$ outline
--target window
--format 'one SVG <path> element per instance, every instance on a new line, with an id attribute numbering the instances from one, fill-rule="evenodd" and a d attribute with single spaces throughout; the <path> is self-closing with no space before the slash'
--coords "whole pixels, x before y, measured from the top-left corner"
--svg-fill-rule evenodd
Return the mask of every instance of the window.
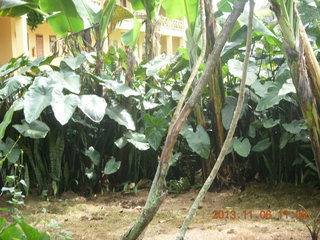
<path id="1" fill-rule="evenodd" d="M 44 56 L 44 50 L 43 35 L 36 35 L 36 56 L 39 57 Z"/>
<path id="2" fill-rule="evenodd" d="M 127 3 L 126 0 L 122 0 L 122 5 L 123 7 L 127 7 Z"/>
<path id="3" fill-rule="evenodd" d="M 52 35 L 49 36 L 49 42 L 50 50 L 53 54 L 54 51 L 54 48 L 56 40 L 57 40 L 56 36 Z"/>

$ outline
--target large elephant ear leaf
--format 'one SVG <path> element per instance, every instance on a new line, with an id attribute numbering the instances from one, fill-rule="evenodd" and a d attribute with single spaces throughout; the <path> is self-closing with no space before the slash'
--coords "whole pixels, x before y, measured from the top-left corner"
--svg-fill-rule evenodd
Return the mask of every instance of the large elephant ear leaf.
<path id="1" fill-rule="evenodd" d="M 139 150 L 144 151 L 149 149 L 150 147 L 149 143 L 148 143 L 145 135 L 140 133 L 134 132 L 128 132 L 125 136 L 127 142 L 131 143 L 136 148 Z"/>
<path id="2" fill-rule="evenodd" d="M 26 76 L 19 75 L 8 78 L 4 81 L 5 87 L 1 89 L 0 90 L 0 100 L 1 98 L 3 99 L 11 95 L 23 87 L 31 83 L 31 78 Z"/>
<path id="3" fill-rule="evenodd" d="M 106 164 L 104 169 L 104 173 L 108 175 L 115 173 L 120 167 L 121 166 L 121 162 L 119 161 L 115 161 L 117 160 L 113 157 L 111 157 Z"/>
<path id="4" fill-rule="evenodd" d="M 25 137 L 29 137 L 35 139 L 45 138 L 50 129 L 45 123 L 40 121 L 36 120 L 30 123 L 24 120 L 22 120 L 22 124 L 20 125 L 17 124 L 12 126 L 19 132 L 19 133 Z"/>
<path id="5" fill-rule="evenodd" d="M 28 123 L 30 123 L 37 119 L 45 108 L 50 105 L 52 92 L 55 87 L 54 85 L 55 83 L 50 78 L 40 77 L 41 78 L 36 78 L 36 79 L 33 84 L 29 89 L 29 90 L 24 96 L 24 112 L 25 118 Z"/>
<path id="6" fill-rule="evenodd" d="M 114 120 L 119 124 L 124 126 L 129 130 L 135 130 L 135 124 L 130 113 L 123 107 L 120 105 L 116 103 L 113 103 L 112 105 L 107 108 L 106 109 L 106 113 L 110 118 Z"/>
<path id="7" fill-rule="evenodd" d="M 51 104 L 55 117 L 60 123 L 61 125 L 65 125 L 69 121 L 73 114 L 76 108 L 80 102 L 80 100 L 78 96 L 73 94 L 65 95 L 60 91 L 54 91 L 52 94 L 52 100 Z"/>
<path id="8" fill-rule="evenodd" d="M 234 138 L 233 143 L 233 148 L 237 153 L 238 154 L 243 157 L 247 157 L 249 154 L 251 149 L 251 145 L 248 138 L 244 138 L 243 140 L 237 139 L 239 138 Z"/>
<path id="9" fill-rule="evenodd" d="M 106 112 L 107 103 L 106 103 L 105 99 L 95 95 L 84 95 L 80 96 L 80 101 L 78 105 L 78 106 L 86 116 L 88 116 L 92 121 L 96 122 L 100 122 L 103 118 Z"/>
<path id="10" fill-rule="evenodd" d="M 195 133 L 192 129 L 191 127 L 186 127 L 181 131 L 181 135 L 186 138 L 187 141 L 190 148 L 199 155 L 204 158 L 208 158 L 210 154 L 210 139 L 207 133 L 203 128 L 201 125 L 198 125 Z"/>

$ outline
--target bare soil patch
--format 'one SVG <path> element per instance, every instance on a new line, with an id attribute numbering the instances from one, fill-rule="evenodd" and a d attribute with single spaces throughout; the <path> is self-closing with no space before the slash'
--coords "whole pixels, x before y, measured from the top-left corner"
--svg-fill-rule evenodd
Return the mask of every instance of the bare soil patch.
<path id="1" fill-rule="evenodd" d="M 240 193 L 231 191 L 226 191 L 219 193 L 208 193 L 186 235 L 186 240 L 209 240 L 213 239 L 224 240 L 232 239 L 236 240 L 271 239 L 282 239 L 303 240 L 311 238 L 303 220 L 296 216 L 296 212 L 301 210 L 299 203 L 311 213 L 315 213 L 320 210 L 320 191 L 304 187 L 297 187 L 289 185 L 281 185 L 275 186 L 263 184 L 253 184 Z M 26 201 L 26 207 L 20 210 L 20 214 L 34 216 L 29 221 L 34 224 L 41 220 L 55 219 L 64 230 L 71 231 L 73 239 L 118 240 L 138 216 L 145 202 L 149 190 L 139 190 L 137 194 L 109 193 L 105 195 L 98 195 L 87 198 L 79 196 L 72 192 L 66 192 L 62 196 L 44 201 L 37 197 L 29 197 Z M 198 190 L 193 190 L 183 194 L 170 194 L 149 226 L 144 235 L 144 240 L 173 240 L 188 210 L 197 194 Z M 272 215 L 271 219 L 265 219 L 267 210 Z M 43 229 L 44 224 L 38 223 L 37 227 Z M 217 214 L 220 210 L 224 212 L 224 216 Z M 215 215 L 216 219 L 212 219 Z"/>

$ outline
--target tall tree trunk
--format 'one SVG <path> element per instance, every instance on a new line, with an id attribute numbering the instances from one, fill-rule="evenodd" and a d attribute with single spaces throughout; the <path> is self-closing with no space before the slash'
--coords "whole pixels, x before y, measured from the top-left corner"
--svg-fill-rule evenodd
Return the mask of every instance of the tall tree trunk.
<path id="1" fill-rule="evenodd" d="M 146 60 L 148 61 L 152 60 L 155 56 L 159 55 L 160 51 L 160 41 L 159 26 L 158 21 L 150 19 L 147 15 L 146 23 L 145 21 L 146 26 L 145 39 L 145 50 Z"/>
<path id="2" fill-rule="evenodd" d="M 218 156 L 221 150 L 225 138 L 225 134 L 223 125 L 222 120 L 222 111 L 224 100 L 224 90 L 222 74 L 221 65 L 221 61 L 219 58 L 217 66 L 214 70 L 212 75 L 209 78 L 209 93 L 210 97 L 208 106 L 211 108 L 212 125 L 212 129 L 214 130 L 213 138 L 214 148 L 214 153 L 212 156 Z M 217 35 L 217 29 L 216 22 L 214 14 L 211 10 L 213 8 L 211 0 L 205 0 L 205 6 L 207 38 L 208 46 L 207 51 L 207 55 L 212 51 Z M 227 158 L 224 162 L 222 167 L 223 171 L 220 172 L 225 176 L 220 178 L 216 180 L 219 182 L 218 185 L 223 185 L 223 182 L 226 177 L 232 178 L 233 172 L 232 173 L 233 166 L 233 162 L 231 158 Z M 215 163 L 216 159 L 213 157 L 210 163 L 211 169 Z"/>
<path id="3" fill-rule="evenodd" d="M 209 105 L 214 107 L 212 110 L 213 114 L 213 118 L 212 125 L 214 130 L 214 139 L 217 156 L 223 146 L 225 136 L 222 121 L 222 111 L 224 99 L 224 91 L 222 75 L 221 68 L 221 62 L 219 58 L 219 62 L 214 70 L 212 75 L 210 76 L 209 83 L 209 90 L 210 98 Z M 217 37 L 216 24 L 214 14 L 212 11 L 213 8 L 211 0 L 205 0 L 205 5 L 207 40 L 208 45 L 207 50 L 207 56 L 212 50 L 215 43 L 216 35 Z"/>
<path id="4" fill-rule="evenodd" d="M 234 4 L 234 8 L 225 23 L 222 30 L 217 38 L 217 40 L 213 50 L 209 56 L 207 63 L 201 78 L 198 83 L 188 101 L 183 108 L 177 118 L 177 119 L 169 129 L 169 130 L 158 166 L 157 171 L 150 190 L 145 207 L 144 207 L 140 216 L 131 228 L 127 231 L 123 237 L 126 240 L 133 240 L 138 238 L 138 237 L 143 231 L 153 218 L 166 196 L 165 183 L 165 179 L 167 175 L 174 145 L 175 145 L 178 136 L 195 104 L 198 100 L 208 82 L 208 76 L 212 74 L 217 64 L 216 60 L 220 58 L 221 52 L 226 42 L 229 37 L 235 23 L 238 18 L 243 11 L 245 5 L 248 0 L 239 0 Z"/>
<path id="5" fill-rule="evenodd" d="M 317 75 L 319 67 L 317 61 L 313 61 L 311 56 L 313 53 L 310 45 L 308 45 L 308 41 L 305 32 L 301 23 L 299 15 L 293 0 L 281 0 L 280 4 L 275 0 L 269 0 L 272 6 L 272 8 L 277 18 L 283 34 L 283 46 L 290 70 L 292 79 L 295 86 L 298 97 L 299 104 L 308 129 L 319 177 L 320 179 L 320 124 L 319 107 L 317 103 L 317 99 L 313 93 L 312 88 L 314 88 L 318 97 L 319 93 L 317 89 L 320 80 Z M 310 74 L 309 78 L 307 66 L 308 65 Z"/>
<path id="6" fill-rule="evenodd" d="M 248 29 L 247 34 L 246 49 L 246 53 L 243 66 L 242 75 L 241 81 L 239 89 L 239 94 L 237 103 L 230 126 L 230 128 L 221 150 L 218 158 L 215 165 L 206 181 L 189 211 L 189 212 L 181 228 L 176 240 L 183 240 L 188 227 L 194 215 L 205 195 L 212 183 L 215 178 L 222 163 L 224 159 L 227 154 L 229 148 L 232 143 L 232 139 L 240 116 L 244 101 L 245 91 L 245 84 L 247 75 L 252 39 L 252 28 L 254 4 L 254 0 L 250 0 L 250 8 Z"/>

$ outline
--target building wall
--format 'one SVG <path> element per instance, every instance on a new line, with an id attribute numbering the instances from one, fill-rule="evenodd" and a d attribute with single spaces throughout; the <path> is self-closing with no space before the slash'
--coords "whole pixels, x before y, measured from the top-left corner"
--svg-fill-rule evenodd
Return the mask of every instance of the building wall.
<path id="1" fill-rule="evenodd" d="M 181 45 L 181 38 L 177 37 L 172 37 L 172 53 L 175 54 L 177 53 L 179 47 L 181 47 L 184 45 Z"/>
<path id="2" fill-rule="evenodd" d="M 50 36 L 56 36 L 55 34 L 49 25 L 50 24 L 45 23 L 44 24 L 38 25 L 38 26 L 35 30 L 31 30 L 31 29 L 28 25 L 28 30 L 29 50 L 29 55 L 31 59 L 37 58 L 37 51 L 36 40 L 36 36 L 39 35 L 43 36 L 43 42 L 44 56 L 49 56 L 51 55 L 50 42 Z"/>
<path id="3" fill-rule="evenodd" d="M 2 37 L 1 35 L 0 42 L 1 51 L 0 56 L 0 65 L 2 65 L 6 63 L 13 57 L 12 46 L 13 46 L 12 41 L 11 22 L 11 18 L 8 18 L 0 17 L 0 30 Z"/>
<path id="4" fill-rule="evenodd" d="M 49 24 L 45 23 L 40 25 L 34 30 L 27 26 L 25 17 L 0 17 L 0 31 L 2 35 L 0 39 L 0 65 L 2 65 L 9 61 L 13 57 L 17 57 L 23 53 L 29 56 L 31 60 L 37 58 L 37 43 L 36 39 L 38 34 L 43 37 L 43 56 L 51 56 L 50 41 L 50 36 L 56 36 Z M 164 52 L 167 54 L 175 54 L 178 48 L 184 45 L 184 39 L 185 35 L 184 30 L 181 30 L 181 26 L 177 28 L 177 24 L 171 24 L 174 23 L 163 16 L 160 22 L 160 31 L 161 37 L 160 42 L 161 48 L 160 53 Z M 112 45 L 123 48 L 121 41 L 121 35 L 133 27 L 132 19 L 128 19 L 123 21 L 109 37 L 108 41 L 106 41 L 105 46 Z M 143 24 L 138 41 L 138 45 L 136 49 L 136 54 L 139 59 L 142 59 L 144 54 L 145 31 L 145 27 Z M 131 9 L 130 3 L 126 0 L 126 8 Z M 123 1 L 118 0 L 118 3 L 123 3 Z M 163 8 L 160 12 L 164 15 Z"/>

